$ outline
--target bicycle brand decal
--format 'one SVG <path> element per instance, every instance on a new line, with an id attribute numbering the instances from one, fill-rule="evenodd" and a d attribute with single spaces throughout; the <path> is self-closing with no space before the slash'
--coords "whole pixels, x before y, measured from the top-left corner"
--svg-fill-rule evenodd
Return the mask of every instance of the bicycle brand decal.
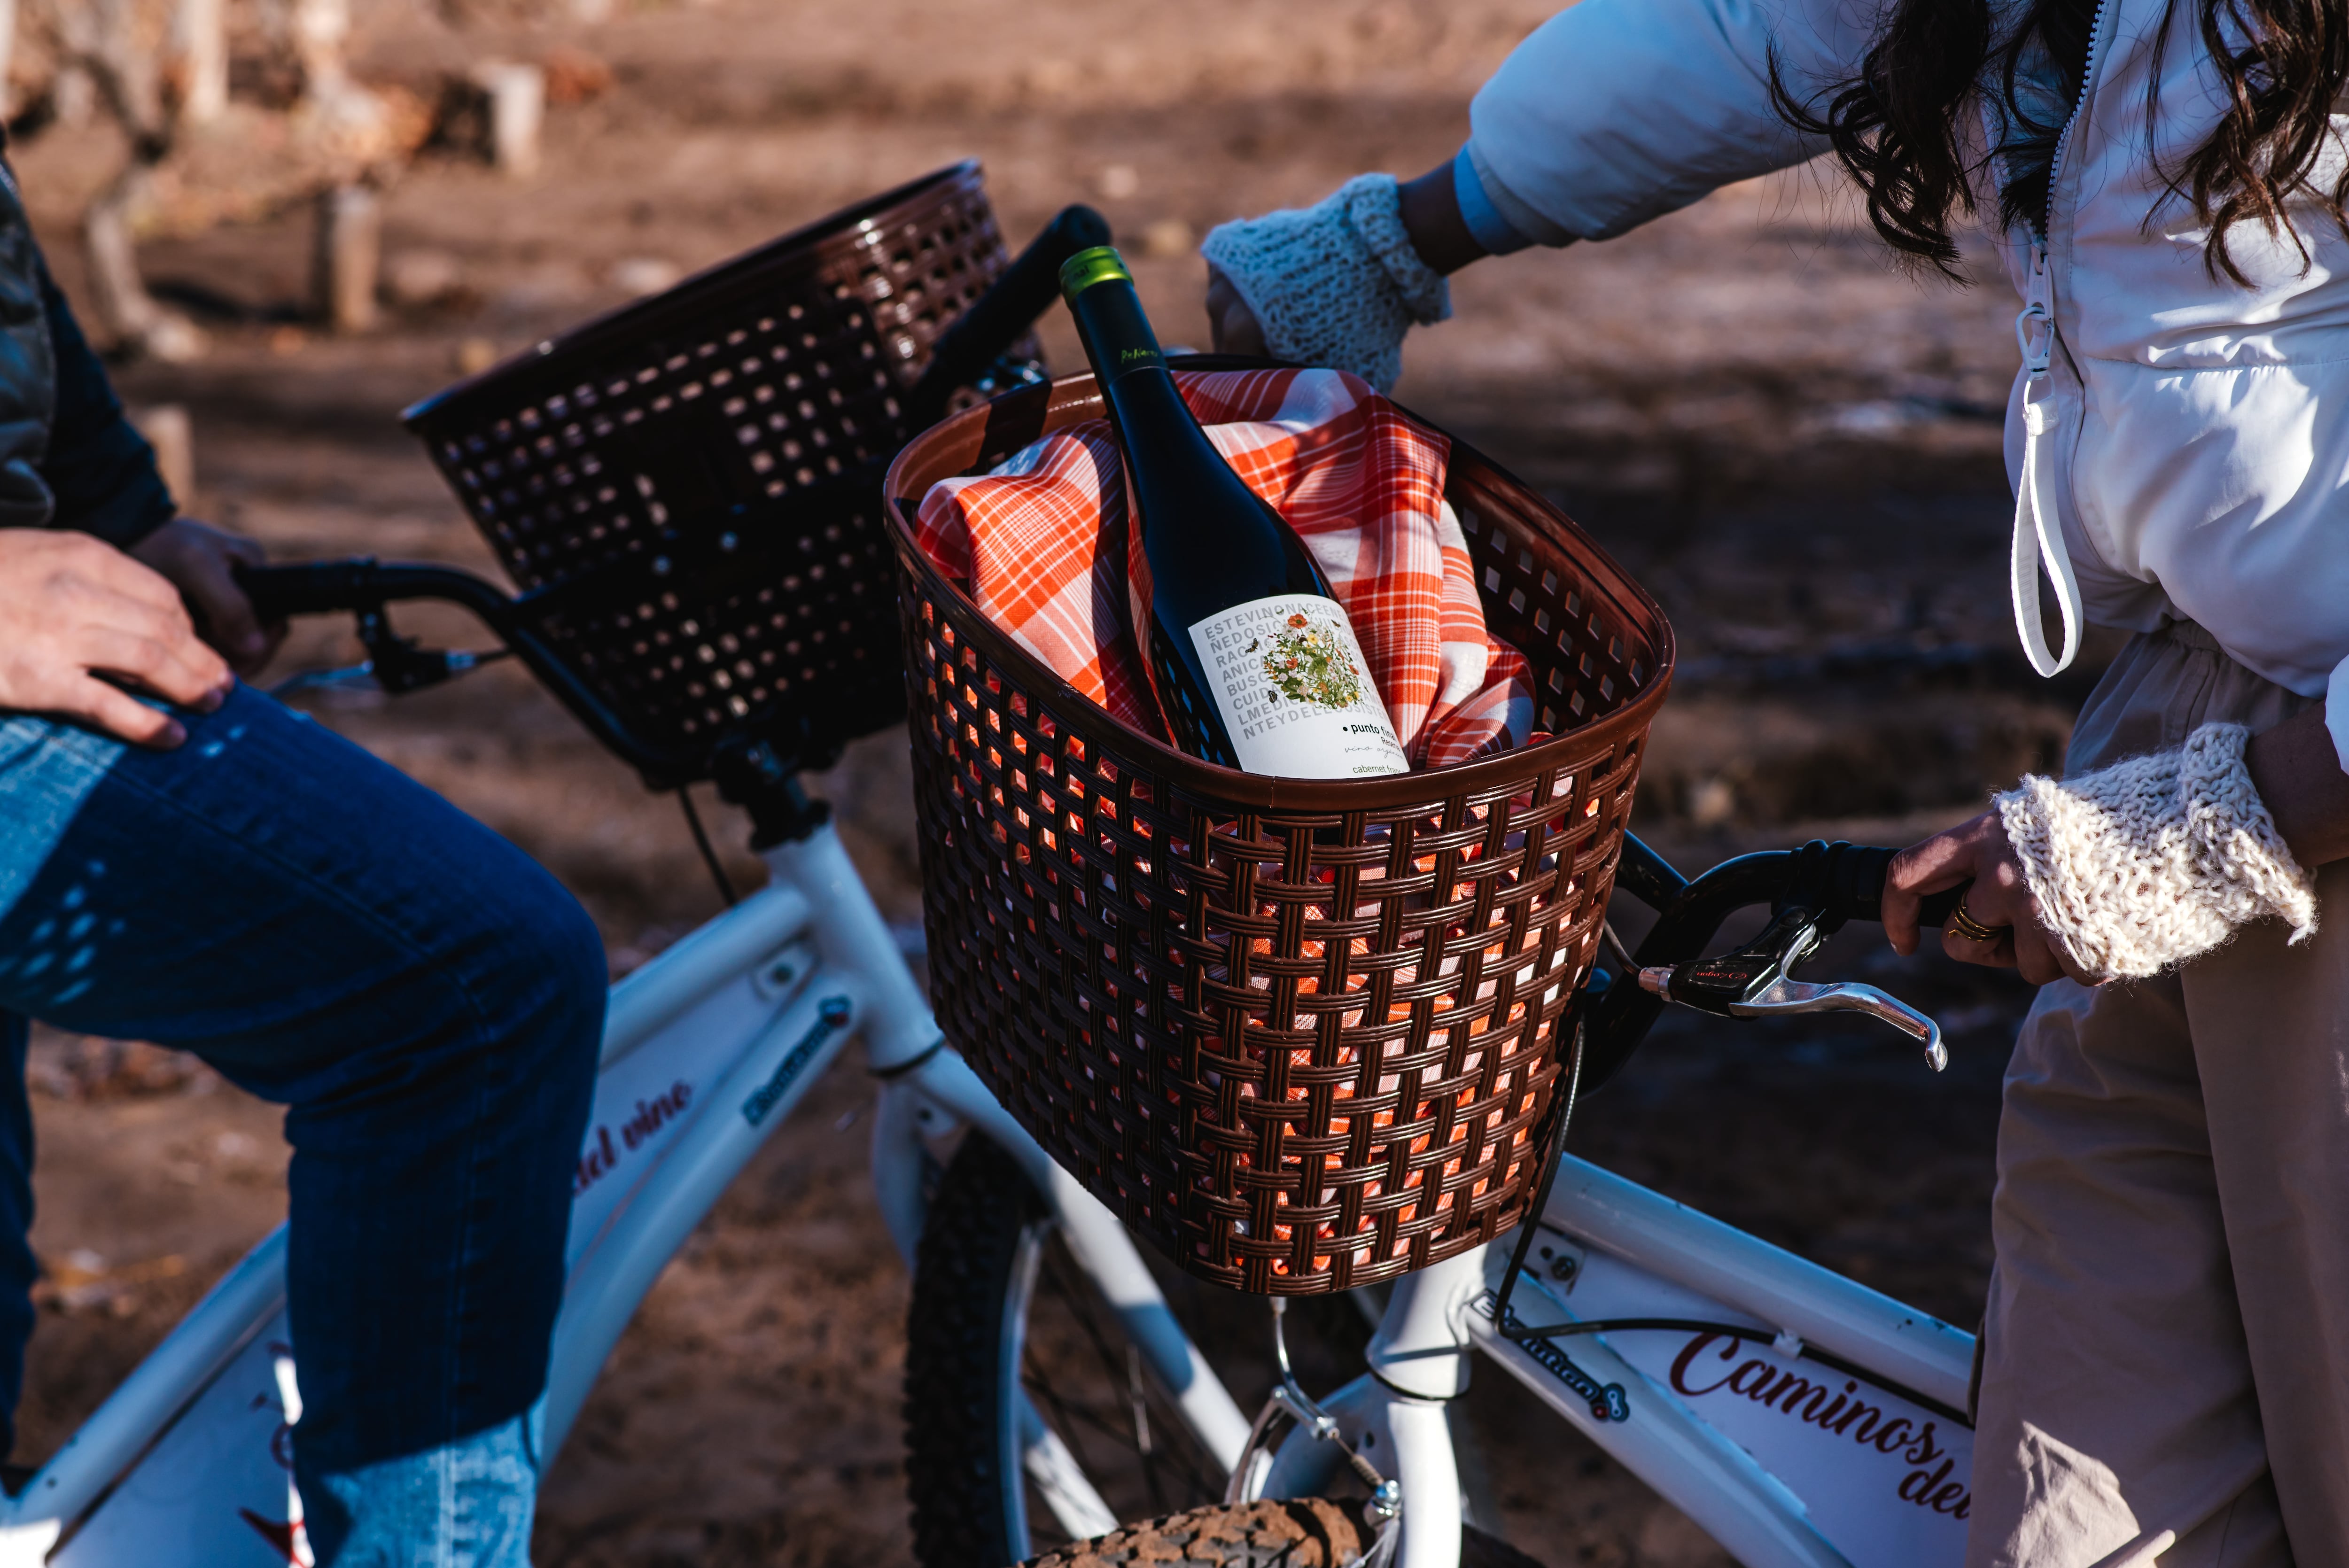
<path id="1" fill-rule="evenodd" d="M 682 1116 L 692 1099 L 693 1085 L 678 1079 L 667 1090 L 636 1103 L 636 1112 L 620 1128 L 620 1148 L 616 1149 L 611 1128 L 600 1123 L 594 1129 L 574 1172 L 574 1199 L 615 1170 L 625 1151 L 631 1153 Z"/>
<path id="2" fill-rule="evenodd" d="M 852 1010 L 847 997 L 836 996 L 823 999 L 817 1019 L 801 1039 L 795 1043 L 770 1078 L 742 1105 L 741 1111 L 748 1122 L 756 1127 L 779 1101 L 824 1042 L 849 1021 Z"/>
<path id="3" fill-rule="evenodd" d="M 1620 1383 L 1601 1384 L 1576 1364 L 1554 1341 L 1534 1338 L 1516 1342 L 1530 1357 L 1587 1402 L 1595 1420 L 1624 1422 L 1630 1416 L 1628 1399 Z M 1489 1321 L 1494 1320 L 1496 1296 L 1487 1289 L 1471 1302 L 1472 1308 Z M 1504 1331 L 1520 1329 L 1524 1324 L 1513 1306 L 1498 1321 Z"/>
<path id="4" fill-rule="evenodd" d="M 238 1508 L 238 1517 L 274 1550 L 282 1553 L 289 1568 L 307 1568 L 314 1562 L 297 1493 L 291 1485 L 295 1468 L 290 1439 L 300 1413 L 298 1393 L 294 1391 L 294 1350 L 289 1342 L 273 1341 L 267 1345 L 276 1379 L 278 1393 L 255 1395 L 247 1408 L 254 1410 L 274 1409 L 280 1418 L 268 1443 L 271 1458 L 284 1472 L 288 1481 L 288 1518 L 281 1523 L 248 1507 Z"/>
<path id="5" fill-rule="evenodd" d="M 1937 1422 L 1893 1414 L 1862 1398 L 1857 1379 L 1843 1379 L 1841 1392 L 1831 1391 L 1832 1377 L 1819 1382 L 1754 1355 L 1725 1375 L 1700 1384 L 1713 1371 L 1697 1364 L 1713 1345 L 1722 1345 L 1718 1356 L 1705 1358 L 1730 1364 L 1747 1342 L 1728 1335 L 1704 1331 L 1696 1335 L 1671 1363 L 1670 1383 L 1674 1391 L 1694 1401 L 1712 1396 L 1740 1396 L 1783 1417 L 1902 1460 L 1912 1467 L 1896 1488 L 1903 1501 L 1961 1521 L 1969 1517 L 1971 1499 L 1965 1480 L 1951 1479 L 1957 1461 L 1937 1440 Z"/>

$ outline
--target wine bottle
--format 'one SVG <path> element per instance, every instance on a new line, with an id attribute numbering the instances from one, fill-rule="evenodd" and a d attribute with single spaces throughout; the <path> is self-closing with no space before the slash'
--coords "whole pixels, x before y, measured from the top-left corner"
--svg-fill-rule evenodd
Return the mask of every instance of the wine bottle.
<path id="1" fill-rule="evenodd" d="M 1212 762 L 1254 773 L 1307 779 L 1352 778 L 1405 772 L 1409 766 L 1350 623 L 1321 569 L 1288 524 L 1233 470 L 1190 413 L 1150 326 L 1130 274 L 1115 249 L 1097 246 L 1064 263 L 1060 280 L 1123 455 L 1129 511 L 1149 566 L 1153 598 L 1134 627 L 1171 733 L 1184 749 Z"/>

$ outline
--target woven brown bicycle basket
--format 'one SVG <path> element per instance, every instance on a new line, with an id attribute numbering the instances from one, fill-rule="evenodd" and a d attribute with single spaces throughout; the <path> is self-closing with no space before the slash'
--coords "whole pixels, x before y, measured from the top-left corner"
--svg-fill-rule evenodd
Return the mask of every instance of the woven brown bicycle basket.
<path id="1" fill-rule="evenodd" d="M 1454 442 L 1447 490 L 1468 537 L 1490 626 L 1531 662 L 1542 742 L 1443 770 L 1366 780 L 1308 781 L 1253 776 L 1209 765 L 1127 729 L 1005 636 L 914 544 L 910 516 L 938 479 L 983 471 L 1043 433 L 1102 413 L 1091 377 L 1074 377 L 964 411 L 911 442 L 891 469 L 933 997 L 947 1034 L 1019 1122 L 1092 1192 L 1185 1272 L 1225 1286 L 1282 1295 L 1343 1290 L 1425 1266 L 1491 1240 L 1518 1223 L 1538 1172 L 1537 1140 L 1560 1075 L 1560 1022 L 1591 968 L 1649 725 L 1669 683 L 1672 636 L 1659 606 L 1563 514 L 1471 449 Z"/>
<path id="2" fill-rule="evenodd" d="M 977 162 L 963 162 L 869 199 L 549 340 L 409 409 L 404 417 L 523 593 L 549 647 L 623 723 L 641 753 L 630 758 L 656 786 L 707 777 L 712 744 L 731 731 L 765 734 L 798 760 L 820 760 L 841 742 L 895 723 L 904 698 L 878 481 L 908 432 L 904 404 L 939 336 L 1009 263 Z"/>

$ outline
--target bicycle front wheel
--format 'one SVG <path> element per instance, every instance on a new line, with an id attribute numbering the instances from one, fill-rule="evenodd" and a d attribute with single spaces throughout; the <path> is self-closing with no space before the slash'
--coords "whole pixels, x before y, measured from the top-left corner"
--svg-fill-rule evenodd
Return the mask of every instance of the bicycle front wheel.
<path id="1" fill-rule="evenodd" d="M 916 1554 L 925 1568 L 1005 1564 L 1115 1531 L 1122 1520 L 1157 1516 L 1220 1501 L 1226 1481 L 1221 1466 L 1193 1436 L 1105 1302 L 1062 1243 L 1052 1213 L 1009 1154 L 974 1134 L 951 1161 L 932 1203 L 918 1252 L 909 1326 L 905 1404 Z"/>

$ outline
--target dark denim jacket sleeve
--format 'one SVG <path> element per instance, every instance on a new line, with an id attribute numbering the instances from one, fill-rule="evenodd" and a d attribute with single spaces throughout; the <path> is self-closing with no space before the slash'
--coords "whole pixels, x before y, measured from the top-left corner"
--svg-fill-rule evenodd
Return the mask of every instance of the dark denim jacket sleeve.
<path id="1" fill-rule="evenodd" d="M 48 454 L 40 469 L 56 497 L 55 525 L 82 531 L 125 549 L 177 515 L 177 505 L 159 470 L 153 449 L 129 420 L 100 361 L 84 337 L 64 294 L 43 269 L 42 291 L 57 368 L 57 400 Z"/>

